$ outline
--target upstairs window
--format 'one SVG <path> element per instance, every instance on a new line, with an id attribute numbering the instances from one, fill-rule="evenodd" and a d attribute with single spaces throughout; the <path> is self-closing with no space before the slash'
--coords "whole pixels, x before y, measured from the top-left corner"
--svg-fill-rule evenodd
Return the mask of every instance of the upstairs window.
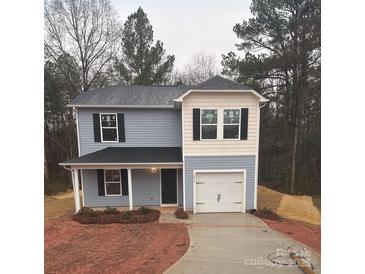
<path id="1" fill-rule="evenodd" d="M 120 170 L 115 170 L 111 169 L 113 170 L 105 170 L 104 174 L 105 178 L 104 177 L 105 185 L 105 192 L 106 196 L 118 196 L 122 194 L 121 191 L 121 174 Z"/>
<path id="2" fill-rule="evenodd" d="M 201 133 L 202 139 L 217 139 L 217 118 L 218 114 L 217 109 L 202 109 L 201 112 Z"/>
<path id="3" fill-rule="evenodd" d="M 224 139 L 239 139 L 240 116 L 240 110 L 238 109 L 225 109 L 224 112 L 223 136 Z"/>
<path id="4" fill-rule="evenodd" d="M 100 121 L 101 131 L 101 141 L 104 142 L 117 142 L 118 140 L 118 134 L 117 119 L 117 115 L 115 114 L 100 114 L 100 118 L 101 122 Z"/>

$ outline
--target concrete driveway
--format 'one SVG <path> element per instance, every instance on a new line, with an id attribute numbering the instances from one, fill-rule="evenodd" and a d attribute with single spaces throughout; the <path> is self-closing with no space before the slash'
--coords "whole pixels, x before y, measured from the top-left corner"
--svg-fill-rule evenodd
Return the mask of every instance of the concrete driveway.
<path id="1" fill-rule="evenodd" d="M 268 227 L 258 218 L 249 214 L 235 213 L 226 213 L 222 214 L 201 214 L 191 215 L 187 223 L 190 236 L 190 247 L 186 254 L 174 265 L 168 269 L 165 273 L 171 274 L 176 273 L 217 273 L 221 274 L 226 273 L 274 273 L 287 274 L 303 273 L 300 269 L 295 266 L 284 266 L 273 264 L 267 259 L 269 254 L 282 250 L 286 250 L 290 246 L 303 244 L 299 243 L 283 234 Z M 320 258 L 318 254 L 306 247 L 306 257 L 311 260 L 315 268 L 315 273 L 320 273 Z"/>

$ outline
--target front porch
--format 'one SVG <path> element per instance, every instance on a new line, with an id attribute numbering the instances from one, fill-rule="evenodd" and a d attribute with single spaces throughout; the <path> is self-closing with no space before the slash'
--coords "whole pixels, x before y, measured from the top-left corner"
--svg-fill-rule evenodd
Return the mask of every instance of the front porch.
<path id="1" fill-rule="evenodd" d="M 89 154 L 61 164 L 72 171 L 72 180 L 74 192 L 75 204 L 76 213 L 80 210 L 82 206 L 98 209 L 112 207 L 131 210 L 143 206 L 164 208 L 169 207 L 176 208 L 183 205 L 183 177 L 181 155 L 181 148 L 137 148 L 106 148 L 106 149 Z M 83 191 L 82 199 L 80 199 L 80 185 Z"/>

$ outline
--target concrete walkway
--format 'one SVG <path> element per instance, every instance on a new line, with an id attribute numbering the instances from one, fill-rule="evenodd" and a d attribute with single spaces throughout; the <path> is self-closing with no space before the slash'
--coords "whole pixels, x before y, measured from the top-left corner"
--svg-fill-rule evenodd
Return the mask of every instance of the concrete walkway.
<path id="1" fill-rule="evenodd" d="M 190 236 L 190 246 L 186 254 L 176 263 L 165 272 L 169 274 L 182 273 L 207 273 L 211 274 L 216 273 L 222 274 L 227 273 L 273 273 L 288 274 L 303 273 L 300 269 L 295 266 L 280 266 L 273 264 L 267 259 L 268 255 L 279 250 L 287 250 L 288 247 L 294 245 L 303 245 L 288 237 L 268 227 L 258 218 L 249 214 L 233 213 L 226 213 L 222 214 L 201 214 L 191 215 L 189 220 L 186 221 Z M 320 256 L 307 248 L 307 258 L 310 258 L 315 268 L 315 273 L 320 273 Z M 174 219 L 167 215 L 162 217 L 162 222 L 167 222 Z"/>

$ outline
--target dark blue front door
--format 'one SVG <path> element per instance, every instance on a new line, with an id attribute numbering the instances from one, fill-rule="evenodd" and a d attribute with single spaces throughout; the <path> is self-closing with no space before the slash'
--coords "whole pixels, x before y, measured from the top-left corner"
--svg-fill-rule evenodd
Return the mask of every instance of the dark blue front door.
<path id="1" fill-rule="evenodd" d="M 176 169 L 161 169 L 161 193 L 162 197 L 161 198 L 162 204 L 177 204 L 177 190 L 176 173 Z"/>

